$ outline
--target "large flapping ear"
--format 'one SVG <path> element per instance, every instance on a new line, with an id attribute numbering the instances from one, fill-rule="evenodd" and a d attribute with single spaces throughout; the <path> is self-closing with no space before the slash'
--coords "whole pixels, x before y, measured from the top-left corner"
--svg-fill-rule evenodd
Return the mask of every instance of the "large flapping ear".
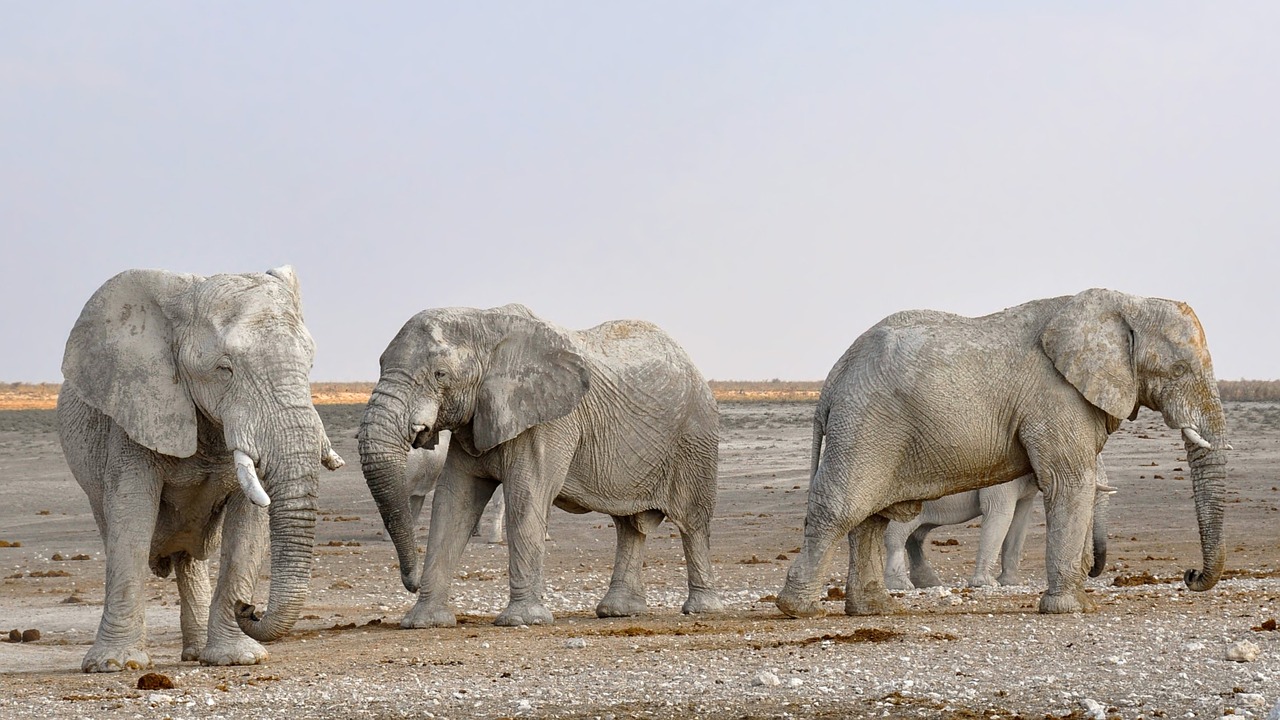
<path id="1" fill-rule="evenodd" d="M 297 311 L 301 314 L 301 298 L 300 283 L 296 273 L 291 265 L 285 265 L 268 270 L 266 274 L 279 279 L 285 283 L 292 293 Z"/>
<path id="2" fill-rule="evenodd" d="M 1125 295 L 1112 290 L 1090 289 L 1072 297 L 1062 309 L 1049 320 L 1041 336 L 1042 347 L 1057 369 L 1089 402 L 1116 418 L 1127 418 L 1135 411 L 1138 399 L 1138 382 L 1135 363 L 1133 330 L 1124 317 Z"/>
<path id="3" fill-rule="evenodd" d="M 586 362 L 566 335 L 545 322 L 519 314 L 497 312 L 493 314 L 491 335 L 497 341 L 485 362 L 472 423 L 472 440 L 477 451 L 484 452 L 515 437 L 534 425 L 563 417 L 573 410 L 585 395 L 589 387 L 589 372 Z"/>
<path id="4" fill-rule="evenodd" d="M 196 450 L 196 408 L 177 367 L 174 321 L 189 312 L 189 292 L 199 277 L 156 270 L 128 270 L 108 280 L 86 303 L 67 340 L 62 367 L 63 374 L 87 403 L 115 420 L 135 442 L 165 455 L 189 458 Z"/>

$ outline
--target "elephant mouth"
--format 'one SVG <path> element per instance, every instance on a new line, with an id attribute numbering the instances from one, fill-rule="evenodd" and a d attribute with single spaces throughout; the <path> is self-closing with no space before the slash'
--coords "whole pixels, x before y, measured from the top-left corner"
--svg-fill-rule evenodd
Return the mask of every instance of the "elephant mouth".
<path id="1" fill-rule="evenodd" d="M 415 435 L 411 445 L 415 449 L 435 449 L 439 439 L 439 432 L 420 426 L 414 426 Z"/>

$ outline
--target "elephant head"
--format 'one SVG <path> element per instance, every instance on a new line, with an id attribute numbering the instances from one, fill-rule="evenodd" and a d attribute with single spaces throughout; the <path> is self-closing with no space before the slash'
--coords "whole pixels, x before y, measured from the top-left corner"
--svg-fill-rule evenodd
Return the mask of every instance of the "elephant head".
<path id="1" fill-rule="evenodd" d="M 318 484 L 318 465 L 339 466 L 311 400 L 309 374 L 314 354 L 313 340 L 303 323 L 299 285 L 293 270 L 288 265 L 262 274 L 199 276 L 155 270 L 128 270 L 108 280 L 87 302 L 68 339 L 62 372 L 86 402 L 114 420 L 134 442 L 162 455 L 185 459 L 201 452 L 234 463 L 243 491 L 252 503 L 269 507 L 271 550 L 271 593 L 265 617 L 258 617 L 242 602 L 241 629 L 259 641 L 275 640 L 291 629 L 305 601 L 311 570 Z"/>
<path id="2" fill-rule="evenodd" d="M 569 414 L 583 398 L 589 386 L 587 365 L 566 334 L 517 304 L 486 310 L 459 308 L 427 310 L 408 320 L 380 357 L 380 378 L 373 391 L 357 435 L 363 473 L 397 551 L 403 584 L 411 593 L 417 590 L 417 560 L 405 468 L 409 449 L 433 446 L 440 430 L 452 430 L 452 446 L 477 457 L 534 426 Z"/>
<path id="3" fill-rule="evenodd" d="M 1060 373 L 1092 404 L 1104 411 L 1116 421 L 1134 417 L 1140 405 L 1161 413 L 1168 427 L 1182 432 L 1191 471 L 1203 558 L 1203 568 L 1186 570 L 1184 581 L 1192 591 L 1210 590 L 1221 576 L 1224 562 L 1222 519 L 1228 445 L 1225 418 L 1202 325 L 1188 304 L 1169 300 L 1138 297 L 1103 289 L 1091 289 L 1074 296 L 1048 322 L 1041 337 L 1043 349 Z"/>

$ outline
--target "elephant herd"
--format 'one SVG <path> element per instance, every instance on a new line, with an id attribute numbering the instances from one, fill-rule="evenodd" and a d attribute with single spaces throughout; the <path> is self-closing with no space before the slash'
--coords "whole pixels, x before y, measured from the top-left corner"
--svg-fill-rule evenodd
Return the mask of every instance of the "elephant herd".
<path id="1" fill-rule="evenodd" d="M 1223 573 L 1222 512 L 1226 467 L 1225 421 L 1202 328 L 1187 304 L 1093 288 L 1075 295 L 1033 301 L 977 319 L 919 309 L 891 315 L 860 335 L 830 371 L 817 402 L 803 542 L 775 602 L 793 618 L 819 615 L 830 553 L 841 536 L 850 541 L 845 613 L 878 614 L 895 610 L 887 589 L 937 583 L 919 548 L 931 527 L 986 516 L 974 584 L 992 583 L 995 554 L 1002 554 L 1001 582 L 1014 582 L 1031 500 L 1042 491 L 1047 529 L 1047 585 L 1039 609 L 1052 614 L 1090 609 L 1083 578 L 1105 555 L 1106 478 L 1099 454 L 1109 434 L 1145 405 L 1183 434 L 1194 487 L 1204 564 L 1184 575 L 1190 590 L 1209 590 Z M 66 462 L 89 499 L 106 551 L 104 610 L 95 641 L 81 665 L 87 673 L 148 667 L 142 586 L 147 571 L 178 580 L 183 659 L 218 665 L 255 664 L 268 656 L 261 643 L 285 636 L 300 617 L 310 581 L 321 469 L 341 466 L 311 401 L 309 375 L 316 348 L 303 322 L 297 275 L 287 266 L 260 273 L 200 276 L 153 270 L 129 270 L 110 279 L 90 297 L 67 339 L 57 412 Z M 542 578 L 548 513 L 553 505 L 573 513 L 610 514 L 618 538 L 612 579 L 595 612 L 602 617 L 636 615 L 647 607 L 641 575 L 646 535 L 666 519 L 680 530 L 689 578 L 685 614 L 722 610 L 713 575 L 709 528 L 716 501 L 719 414 L 709 386 L 686 353 L 662 329 L 641 320 L 612 321 L 580 332 L 557 327 L 515 304 L 491 309 L 430 309 L 410 317 L 380 356 L 380 375 L 357 432 L 361 469 L 399 559 L 401 582 L 419 598 L 400 624 L 415 628 L 455 625 L 449 583 L 486 504 L 501 487 L 509 555 L 510 601 L 494 621 L 499 625 L 549 623 Z M 419 566 L 413 525 L 434 482 L 425 561 Z M 250 605 L 259 566 L 269 551 L 271 588 L 263 611 Z M 208 561 L 221 552 L 217 584 L 211 588 Z"/>

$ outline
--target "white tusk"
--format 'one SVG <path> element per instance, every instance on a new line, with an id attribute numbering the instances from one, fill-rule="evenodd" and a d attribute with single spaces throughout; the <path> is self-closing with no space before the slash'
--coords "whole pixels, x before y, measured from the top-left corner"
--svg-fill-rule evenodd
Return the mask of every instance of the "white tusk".
<path id="1" fill-rule="evenodd" d="M 1194 427 L 1188 426 L 1184 426 L 1181 431 L 1186 440 L 1196 445 L 1205 449 L 1212 449 L 1211 444 L 1202 437 Z"/>
<path id="2" fill-rule="evenodd" d="M 244 493 L 251 502 L 261 507 L 267 507 L 270 503 L 270 499 L 262 486 L 256 471 L 254 461 L 237 448 L 233 453 L 237 477 Z"/>
<path id="3" fill-rule="evenodd" d="M 1113 493 L 1117 492 L 1117 488 L 1100 482 L 1096 484 L 1096 491 L 1099 492 L 1109 493 Z"/>
<path id="4" fill-rule="evenodd" d="M 330 447 L 326 447 L 322 454 L 321 461 L 324 466 L 331 471 L 335 471 L 344 466 L 345 462 L 343 458 Z"/>

